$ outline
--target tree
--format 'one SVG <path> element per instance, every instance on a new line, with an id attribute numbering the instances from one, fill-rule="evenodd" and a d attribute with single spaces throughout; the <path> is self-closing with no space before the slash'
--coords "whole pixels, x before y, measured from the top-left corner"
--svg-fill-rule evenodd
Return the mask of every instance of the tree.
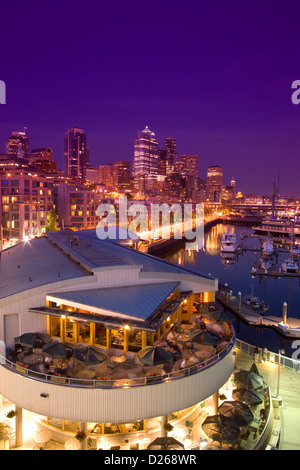
<path id="1" fill-rule="evenodd" d="M 47 219 L 47 223 L 45 227 L 45 232 L 48 232 L 57 231 L 57 214 L 52 208 L 52 210 L 48 212 Z"/>

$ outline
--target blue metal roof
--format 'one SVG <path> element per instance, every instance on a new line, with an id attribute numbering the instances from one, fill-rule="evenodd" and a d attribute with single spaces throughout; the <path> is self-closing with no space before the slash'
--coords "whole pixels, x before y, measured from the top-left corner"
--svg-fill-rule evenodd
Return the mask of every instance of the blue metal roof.
<path id="1" fill-rule="evenodd" d="M 52 298 L 56 298 L 60 301 L 67 301 L 86 306 L 88 311 L 94 308 L 102 309 L 113 313 L 117 313 L 145 320 L 164 303 L 168 296 L 179 286 L 180 282 L 168 282 L 164 283 L 159 283 L 150 284 L 108 288 L 92 289 L 67 292 L 48 293 Z"/>

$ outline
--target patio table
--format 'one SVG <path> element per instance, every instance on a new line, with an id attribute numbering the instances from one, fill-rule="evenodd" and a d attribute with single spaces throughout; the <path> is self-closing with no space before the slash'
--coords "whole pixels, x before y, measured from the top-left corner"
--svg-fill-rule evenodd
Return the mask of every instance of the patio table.
<path id="1" fill-rule="evenodd" d="M 44 359 L 42 355 L 36 355 L 32 354 L 34 355 L 25 356 L 23 360 L 23 364 L 24 363 L 28 365 L 32 365 L 39 364 L 43 363 L 43 359 Z"/>
<path id="2" fill-rule="evenodd" d="M 79 372 L 78 371 L 77 378 L 84 379 L 90 379 L 94 378 L 95 374 L 95 372 L 94 370 L 90 370 L 86 369 L 88 370 L 83 370 Z"/>

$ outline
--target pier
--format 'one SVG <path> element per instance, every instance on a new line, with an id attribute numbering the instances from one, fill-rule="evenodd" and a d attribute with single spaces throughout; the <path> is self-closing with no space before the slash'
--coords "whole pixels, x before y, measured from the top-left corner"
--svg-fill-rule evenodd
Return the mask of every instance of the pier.
<path id="1" fill-rule="evenodd" d="M 252 307 L 240 301 L 236 296 L 230 295 L 230 293 L 220 290 L 216 297 L 216 301 L 226 308 L 250 326 L 255 326 L 272 328 L 284 336 L 290 338 L 300 339 L 300 319 L 289 317 L 287 328 L 282 328 L 279 324 L 283 322 L 283 316 L 263 316 Z M 298 330 L 299 328 L 299 331 L 292 331 L 293 329 Z"/>
<path id="2" fill-rule="evenodd" d="M 187 240 L 183 235 L 181 239 L 175 239 L 172 235 L 170 239 L 163 240 L 159 240 L 154 243 L 150 244 L 147 249 L 147 253 L 155 256 L 160 257 L 168 256 L 182 247 L 184 247 L 186 242 L 191 242 L 191 240 Z M 214 226 L 222 222 L 220 218 L 216 218 L 211 220 L 204 223 L 204 234 Z"/>
<path id="3" fill-rule="evenodd" d="M 285 277 L 300 278 L 300 272 L 294 273 L 290 272 L 278 271 L 274 271 L 264 270 L 259 268 L 255 268 L 255 270 L 252 269 L 251 271 L 251 275 L 254 276 L 268 276 L 278 278 Z"/>

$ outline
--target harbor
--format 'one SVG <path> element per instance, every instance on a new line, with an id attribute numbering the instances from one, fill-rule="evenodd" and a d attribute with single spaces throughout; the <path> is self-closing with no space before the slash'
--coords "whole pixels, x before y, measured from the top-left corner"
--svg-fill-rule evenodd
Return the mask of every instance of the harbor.
<path id="1" fill-rule="evenodd" d="M 230 310 L 236 318 L 234 325 L 237 332 L 237 337 L 244 341 L 272 350 L 285 349 L 288 356 L 292 356 L 294 350 L 293 346 L 294 340 L 300 338 L 300 311 L 299 307 L 300 289 L 300 272 L 283 272 L 282 265 L 290 256 L 289 238 L 286 244 L 274 243 L 274 251 L 271 255 L 263 256 L 263 242 L 268 236 L 257 236 L 254 232 L 254 227 L 232 224 L 225 224 L 220 221 L 205 231 L 205 242 L 203 250 L 189 252 L 181 248 L 163 255 L 163 258 L 192 270 L 213 275 L 218 278 L 220 290 L 216 300 L 226 309 Z M 232 231 L 236 236 L 236 246 L 234 251 L 224 252 L 221 248 L 223 235 Z M 265 309 L 258 309 L 243 302 L 243 298 L 251 294 L 265 304 Z M 265 270 L 260 265 L 261 260 L 271 261 L 272 268 Z M 283 321 L 283 306 L 286 302 L 287 306 L 287 315 L 286 326 Z M 238 292 L 242 293 L 241 310 L 238 309 Z M 230 298 L 225 300 L 225 294 L 231 291 Z M 228 286 L 227 291 L 222 291 L 222 286 Z"/>
<path id="2" fill-rule="evenodd" d="M 254 308 L 246 304 L 239 298 L 229 294 L 231 293 L 220 290 L 216 298 L 217 302 L 240 318 L 250 326 L 255 326 L 271 328 L 275 329 L 276 331 L 284 336 L 291 338 L 300 338 L 300 319 L 294 318 L 292 317 L 287 319 L 283 313 L 282 317 L 278 316 L 264 316 L 256 311 Z"/>

